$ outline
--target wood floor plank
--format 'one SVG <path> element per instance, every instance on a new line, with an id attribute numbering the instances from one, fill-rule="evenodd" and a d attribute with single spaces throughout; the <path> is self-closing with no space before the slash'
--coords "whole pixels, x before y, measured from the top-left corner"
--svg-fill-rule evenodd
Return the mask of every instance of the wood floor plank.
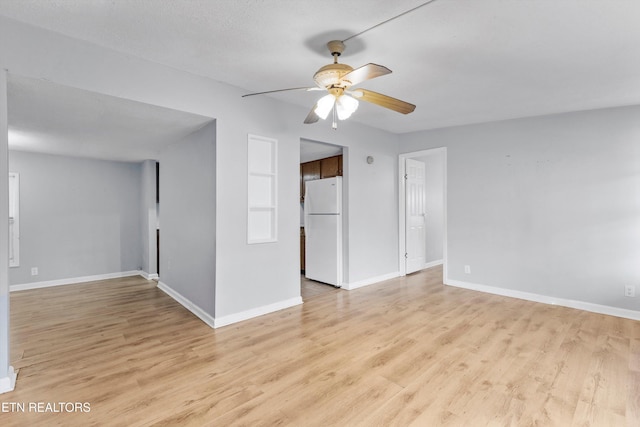
<path id="1" fill-rule="evenodd" d="M 640 372 L 640 339 L 636 338 L 630 340 L 629 370 L 636 372 Z"/>
<path id="2" fill-rule="evenodd" d="M 626 411 L 625 415 L 626 425 L 630 427 L 638 424 L 638 420 L 640 420 L 640 372 L 633 371 L 629 375 L 627 383 L 626 396 Z"/>
<path id="3" fill-rule="evenodd" d="M 403 426 L 409 425 L 419 417 L 432 420 L 436 419 L 443 423 L 445 419 L 451 419 L 453 414 L 447 407 L 459 397 L 462 384 L 457 380 L 463 376 L 464 365 L 468 352 L 464 349 L 443 347 L 435 357 L 427 362 L 424 371 L 398 394 L 390 399 L 383 405 L 374 409 L 368 417 L 361 421 L 360 426 L 374 425 L 378 426 L 393 425 Z"/>
<path id="4" fill-rule="evenodd" d="M 615 336 L 601 335 L 597 338 L 595 350 L 589 362 L 589 367 L 581 391 L 579 404 L 576 409 L 577 417 L 576 423 L 580 424 L 592 416 L 600 416 L 605 408 L 607 413 L 611 415 L 606 418 L 613 419 L 615 415 L 623 418 L 626 410 L 626 382 L 629 377 L 628 365 L 629 343 L 628 339 Z M 616 384 L 624 387 L 616 388 Z"/>
<path id="5" fill-rule="evenodd" d="M 11 293 L 11 364 L 20 369 L 16 391 L 0 396 L 0 402 L 89 402 L 90 413 L 0 413 L 0 426 L 83 426 L 218 425 L 363 426 L 437 426 L 640 425 L 640 322 L 444 286 L 440 266 L 411 275 L 347 292 L 329 287 L 308 291 L 303 305 L 213 330 L 148 281 L 135 277 Z"/>

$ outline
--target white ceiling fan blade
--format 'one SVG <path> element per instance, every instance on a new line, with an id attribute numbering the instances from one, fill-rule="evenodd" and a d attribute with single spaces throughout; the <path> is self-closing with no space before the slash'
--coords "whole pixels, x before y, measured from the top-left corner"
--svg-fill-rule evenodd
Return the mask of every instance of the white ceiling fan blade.
<path id="1" fill-rule="evenodd" d="M 350 86 L 356 85 L 365 81 L 391 73 L 392 71 L 386 67 L 376 64 L 370 63 L 355 69 L 344 75 L 340 80 L 343 82 L 349 82 Z"/>
<path id="2" fill-rule="evenodd" d="M 347 93 L 351 94 L 356 99 L 372 103 L 398 112 L 404 114 L 408 114 L 414 111 L 416 107 L 415 105 L 395 98 L 365 89 L 356 89 Z"/>
<path id="3" fill-rule="evenodd" d="M 304 121 L 304 124 L 312 124 L 318 122 L 318 121 L 320 117 L 314 112 L 317 108 L 318 104 L 314 104 L 314 105 Z"/>
<path id="4" fill-rule="evenodd" d="M 253 93 L 242 95 L 242 97 L 247 97 L 251 96 L 267 94 L 280 92 L 289 91 L 302 90 L 309 91 L 322 90 L 326 90 L 325 88 L 311 87 L 298 87 L 294 88 L 290 88 L 282 89 L 267 91 Z"/>

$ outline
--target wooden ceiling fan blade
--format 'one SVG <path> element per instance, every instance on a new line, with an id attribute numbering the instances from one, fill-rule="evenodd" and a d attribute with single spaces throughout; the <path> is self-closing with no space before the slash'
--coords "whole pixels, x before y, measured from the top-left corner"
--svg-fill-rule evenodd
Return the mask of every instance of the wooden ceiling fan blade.
<path id="1" fill-rule="evenodd" d="M 247 97 L 251 96 L 267 94 L 281 92 L 290 91 L 303 90 L 307 91 L 326 90 L 325 88 L 313 87 L 297 87 L 295 88 L 290 88 L 282 89 L 267 91 L 253 93 L 242 95 L 242 97 Z"/>
<path id="2" fill-rule="evenodd" d="M 318 122 L 319 118 L 320 118 L 315 112 L 316 109 L 318 104 L 314 104 L 314 105 L 304 121 L 304 124 L 312 124 Z"/>
<path id="3" fill-rule="evenodd" d="M 340 79 L 342 82 L 346 81 L 350 82 L 350 86 L 353 86 L 368 80 L 388 74 L 390 74 L 392 71 L 386 67 L 377 64 L 369 63 L 365 65 L 355 69 L 346 74 Z"/>
<path id="4" fill-rule="evenodd" d="M 404 114 L 409 114 L 415 110 L 416 106 L 407 102 L 385 95 L 365 89 L 357 89 L 349 92 L 356 99 L 372 103 L 398 112 Z"/>

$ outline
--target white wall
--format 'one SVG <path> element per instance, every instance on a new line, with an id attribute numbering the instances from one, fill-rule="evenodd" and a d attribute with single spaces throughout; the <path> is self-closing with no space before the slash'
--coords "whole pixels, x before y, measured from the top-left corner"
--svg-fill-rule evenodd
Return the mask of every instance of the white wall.
<path id="1" fill-rule="evenodd" d="M 141 165 L 141 197 L 140 202 L 141 206 L 140 210 L 141 250 L 141 259 L 142 271 L 146 273 L 151 277 L 157 274 L 157 231 L 156 174 L 156 160 L 145 160 Z"/>
<path id="2" fill-rule="evenodd" d="M 539 117 L 405 134 L 401 138 L 401 152 L 411 152 L 434 147 L 447 146 L 448 196 L 448 279 L 631 310 L 640 310 L 640 298 L 624 298 L 623 287 L 629 284 L 640 286 L 640 161 L 640 107 L 627 107 Z M 471 265 L 471 275 L 463 273 L 463 265 Z"/>
<path id="3" fill-rule="evenodd" d="M 314 126 L 301 126 L 300 135 L 306 139 L 343 146 L 343 210 L 348 222 L 343 226 L 343 233 L 346 237 L 343 249 L 345 256 L 345 287 L 349 288 L 352 283 L 356 286 L 399 274 L 398 255 L 398 214 L 397 209 L 398 191 L 397 170 L 398 136 L 396 135 L 359 125 L 353 121 L 339 122 L 338 131 L 331 131 L 328 123 L 320 123 Z M 374 164 L 368 164 L 365 159 L 370 155 L 374 158 Z"/>
<path id="4" fill-rule="evenodd" d="M 160 198 L 162 205 L 162 215 L 160 235 L 160 281 L 196 305 L 211 317 L 215 317 L 216 237 L 216 184 L 215 121 L 163 150 L 160 157 Z"/>
<path id="5" fill-rule="evenodd" d="M 348 211 L 349 223 L 348 238 L 349 268 L 347 282 L 356 283 L 399 272 L 397 253 L 398 241 L 397 182 L 397 145 L 393 139 L 387 140 L 369 140 L 367 144 L 355 144 L 349 148 L 347 165 L 345 169 L 346 179 L 349 184 L 348 193 Z M 368 164 L 366 158 L 370 155 L 375 158 L 373 164 Z"/>
<path id="6" fill-rule="evenodd" d="M 443 260 L 444 218 L 444 167 L 445 155 L 443 151 L 437 150 L 429 154 L 414 159 L 425 163 L 425 263 L 427 264 Z"/>
<path id="7" fill-rule="evenodd" d="M 345 278 L 346 283 L 397 273 L 397 173 L 397 136 L 362 126 L 354 122 L 341 122 L 338 131 L 332 131 L 330 125 L 324 122 L 311 126 L 301 124 L 307 109 L 277 103 L 265 97 L 242 98 L 237 107 L 238 111 L 248 114 L 233 126 L 237 142 L 230 144 L 219 143 L 228 121 L 218 120 L 218 232 L 216 296 L 216 316 L 226 316 L 264 305 L 290 300 L 300 296 L 299 274 L 299 141 L 301 137 L 344 147 L 344 172 L 345 212 L 348 222 L 345 232 Z M 246 199 L 247 177 L 246 155 L 247 149 L 246 132 L 278 139 L 279 189 L 279 239 L 276 244 L 246 245 Z M 366 157 L 371 154 L 376 158 L 376 165 L 366 165 Z M 236 103 L 235 98 L 230 98 L 230 103 Z M 234 160 L 222 162 L 222 158 Z M 264 122 L 255 120 L 259 116 Z"/>
<path id="8" fill-rule="evenodd" d="M 10 310 L 9 301 L 8 262 L 0 262 L 0 394 L 13 389 L 14 376 L 10 365 L 9 314 Z M 7 224 L 9 220 L 8 205 L 8 151 L 7 104 L 7 72 L 0 66 L 0 223 Z M 9 260 L 8 244 L 0 244 L 0 259 Z M 8 242 L 8 226 L 0 228 L 0 242 Z"/>
<path id="9" fill-rule="evenodd" d="M 9 170 L 20 174 L 20 266 L 9 270 L 10 284 L 14 285 L 140 270 L 142 253 L 140 224 L 141 190 L 141 164 L 96 160 L 14 151 L 9 152 Z M 38 275 L 31 276 L 31 267 L 38 267 Z"/>

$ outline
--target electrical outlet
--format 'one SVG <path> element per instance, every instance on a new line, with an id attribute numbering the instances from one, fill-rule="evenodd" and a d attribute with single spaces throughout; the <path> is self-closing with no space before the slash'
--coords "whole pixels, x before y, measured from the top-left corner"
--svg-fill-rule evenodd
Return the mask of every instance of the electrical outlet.
<path id="1" fill-rule="evenodd" d="M 626 287 L 625 285 L 625 296 L 628 297 L 635 297 L 635 286 L 631 285 L 627 285 Z"/>
<path id="2" fill-rule="evenodd" d="M 37 276 L 39 274 L 38 271 L 38 267 L 32 267 L 31 270 L 31 275 L 33 276 Z"/>
<path id="3" fill-rule="evenodd" d="M 471 274 L 471 269 L 470 265 L 466 265 L 465 264 L 464 269 L 465 274 Z"/>

